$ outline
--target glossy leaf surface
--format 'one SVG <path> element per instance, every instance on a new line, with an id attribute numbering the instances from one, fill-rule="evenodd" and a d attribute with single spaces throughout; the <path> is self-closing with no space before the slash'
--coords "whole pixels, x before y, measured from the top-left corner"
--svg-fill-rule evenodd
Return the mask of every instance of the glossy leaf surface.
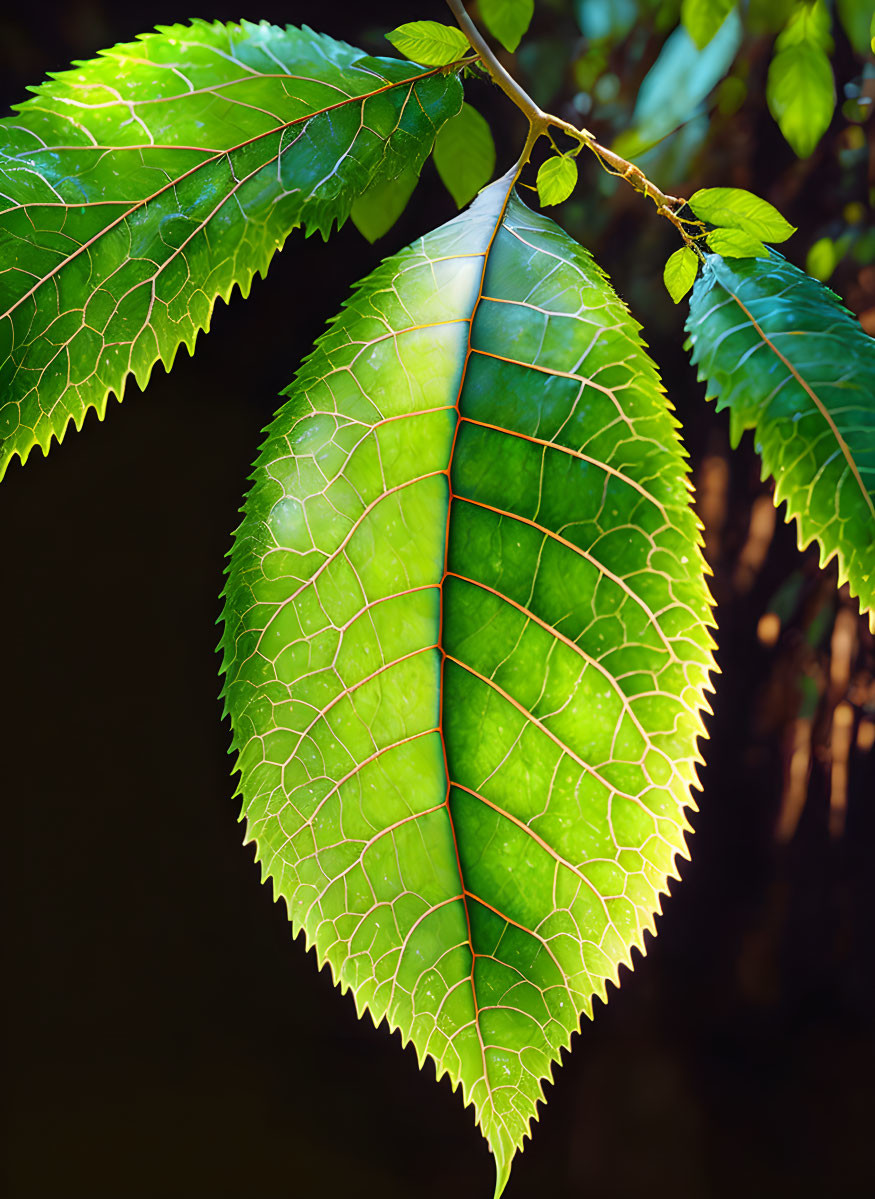
<path id="1" fill-rule="evenodd" d="M 555 155 L 545 160 L 540 166 L 537 176 L 537 187 L 540 203 L 544 206 L 552 206 L 563 202 L 571 196 L 578 182 L 578 167 L 575 159 L 566 155 Z"/>
<path id="2" fill-rule="evenodd" d="M 837 555 L 840 582 L 847 581 L 865 611 L 875 609 L 875 344 L 833 292 L 772 252 L 769 258 L 729 262 L 711 256 L 694 287 L 687 324 L 694 363 L 720 408 L 730 408 L 733 445 L 746 429 L 752 429 L 765 472 L 776 478 L 775 502 L 787 502 L 787 515 L 798 521 L 800 547 L 818 540 L 822 563 Z"/>
<path id="3" fill-rule="evenodd" d="M 751 234 L 741 229 L 733 228 L 717 228 L 709 232 L 706 237 L 706 241 L 711 250 L 724 257 L 737 258 L 759 257 L 768 258 L 768 250 L 760 240 Z"/>
<path id="4" fill-rule="evenodd" d="M 388 33 L 386 37 L 401 53 L 418 62 L 430 65 L 447 65 L 465 56 L 471 49 L 469 42 L 460 29 L 436 21 L 425 20 L 407 23 Z"/>
<path id="5" fill-rule="evenodd" d="M 649 930 L 684 840 L 711 656 L 709 600 L 676 425 L 634 322 L 584 248 L 510 194 L 510 175 L 484 191 L 472 208 L 385 263 L 360 284 L 293 382 L 260 454 L 231 559 L 223 640 L 227 706 L 232 718 L 249 839 L 292 920 L 363 1012 L 397 1030 L 461 1088 L 495 1154 L 500 1194 L 560 1051 Z"/>
<path id="6" fill-rule="evenodd" d="M 672 254 L 666 262 L 663 276 L 665 285 L 674 303 L 678 303 L 688 292 L 693 285 L 697 273 L 699 260 L 698 256 L 694 250 L 687 246 L 683 246 Z"/>
<path id="7" fill-rule="evenodd" d="M 129 372 L 143 385 L 157 359 L 169 368 L 180 345 L 192 350 L 197 333 L 208 326 L 215 298 L 227 299 L 236 284 L 246 294 L 257 271 L 263 273 L 291 230 L 301 224 L 324 235 L 345 220 L 355 197 L 372 183 L 420 166 L 440 125 L 460 108 L 461 88 L 457 78 L 391 59 L 379 59 L 314 32 L 261 24 L 222 25 L 197 22 L 151 34 L 54 77 L 0 126 L 0 436 L 0 475 L 14 453 L 24 460 L 36 444 L 46 453 L 53 437 L 61 438 L 69 421 L 80 427 L 90 406 L 103 416 L 109 392 L 121 395 Z"/>
<path id="8" fill-rule="evenodd" d="M 750 192 L 740 188 L 721 187 L 700 189 L 691 196 L 687 203 L 696 216 L 716 226 L 739 229 L 759 239 L 771 242 L 782 242 L 791 236 L 796 230 L 773 205 Z"/>

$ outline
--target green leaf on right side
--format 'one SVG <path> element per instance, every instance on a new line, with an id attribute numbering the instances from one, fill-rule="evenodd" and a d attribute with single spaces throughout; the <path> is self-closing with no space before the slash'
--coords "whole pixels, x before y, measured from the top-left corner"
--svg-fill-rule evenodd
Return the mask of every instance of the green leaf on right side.
<path id="1" fill-rule="evenodd" d="M 837 0 L 837 10 L 840 21 L 855 52 L 864 57 L 870 53 L 870 30 L 875 23 L 875 14 L 872 0 Z"/>
<path id="2" fill-rule="evenodd" d="M 708 246 L 713 252 L 725 257 L 738 258 L 759 257 L 768 258 L 768 251 L 763 242 L 745 230 L 734 228 L 718 228 L 708 232 L 706 239 Z"/>
<path id="3" fill-rule="evenodd" d="M 423 20 L 403 24 L 385 35 L 387 40 L 408 58 L 423 65 L 440 66 L 447 65 L 464 57 L 471 49 L 470 43 L 459 28 L 428 20 Z"/>
<path id="4" fill-rule="evenodd" d="M 782 133 L 799 158 L 810 157 L 831 121 L 835 107 L 835 88 L 832 68 L 828 54 L 832 44 L 829 11 L 821 0 L 813 4 L 800 4 L 794 11 L 786 27 L 777 40 L 775 53 L 769 67 L 766 92 L 767 104 Z"/>
<path id="5" fill-rule="evenodd" d="M 683 246 L 672 254 L 666 262 L 664 270 L 664 283 L 674 303 L 679 303 L 693 285 L 697 272 L 699 260 L 698 255 L 688 246 Z"/>
<path id="6" fill-rule="evenodd" d="M 238 758 L 247 837 L 293 924 L 362 1014 L 384 1021 L 461 1091 L 495 1157 L 498 1197 L 544 1099 L 543 1087 L 580 1024 L 645 939 L 685 844 L 712 659 L 710 600 L 677 424 L 634 321 L 589 253 L 544 215 L 532 212 L 515 197 L 512 171 L 453 220 L 389 259 L 357 286 L 299 371 L 259 453 L 231 558 L 224 610 L 224 693 Z"/>
<path id="7" fill-rule="evenodd" d="M 483 116 L 468 103 L 463 103 L 460 112 L 443 126 L 435 142 L 433 159 L 441 179 L 460 209 L 468 204 L 491 178 L 495 169 L 496 154 L 494 142 L 489 125 Z"/>
<path id="8" fill-rule="evenodd" d="M 372 244 L 390 230 L 402 214 L 419 180 L 419 173 L 414 170 L 406 170 L 393 180 L 377 180 L 354 202 L 350 212 L 350 219 L 358 230 Z"/>
<path id="9" fill-rule="evenodd" d="M 686 202 L 696 216 L 716 226 L 743 230 L 757 238 L 774 243 L 782 242 L 791 236 L 796 230 L 775 207 L 765 200 L 744 189 L 725 187 L 699 189 Z"/>
<path id="10" fill-rule="evenodd" d="M 737 0 L 682 0 L 681 11 L 682 24 L 689 34 L 696 47 L 701 50 L 710 42 L 722 25 L 729 13 L 735 6 Z"/>
<path id="11" fill-rule="evenodd" d="M 345 220 L 356 197 L 377 181 L 420 168 L 442 123 L 459 110 L 462 96 L 458 77 L 391 58 L 378 58 L 312 31 L 243 22 L 237 26 L 197 21 L 141 37 L 51 78 L 0 129 L 0 477 L 14 454 L 23 462 L 37 445 L 45 454 L 71 423 L 78 429 L 92 407 L 102 420 L 111 392 L 121 397 L 130 373 L 144 387 L 157 360 L 170 369 L 180 345 L 192 352 L 199 331 L 208 328 L 216 299 L 227 300 L 236 286 L 246 295 L 257 272 L 263 275 L 293 228 L 327 235 Z"/>
<path id="12" fill-rule="evenodd" d="M 578 182 L 578 167 L 575 159 L 566 155 L 556 155 L 544 161 L 538 171 L 536 182 L 540 202 L 542 206 L 550 206 L 564 202 L 573 192 Z"/>
<path id="13" fill-rule="evenodd" d="M 534 0 L 479 0 L 479 12 L 484 24 L 496 39 L 510 52 L 515 52 L 531 21 L 534 10 Z"/>
<path id="14" fill-rule="evenodd" d="M 693 361 L 719 409 L 730 409 L 732 443 L 737 446 L 743 432 L 751 428 L 764 471 L 776 479 L 775 503 L 787 502 L 787 517 L 798 521 L 800 549 L 816 539 L 821 548 L 821 564 L 837 556 L 840 585 L 846 581 L 875 626 L 875 343 L 829 289 L 771 251 L 769 258 L 730 262 L 711 255 L 694 288 L 687 325 Z"/>

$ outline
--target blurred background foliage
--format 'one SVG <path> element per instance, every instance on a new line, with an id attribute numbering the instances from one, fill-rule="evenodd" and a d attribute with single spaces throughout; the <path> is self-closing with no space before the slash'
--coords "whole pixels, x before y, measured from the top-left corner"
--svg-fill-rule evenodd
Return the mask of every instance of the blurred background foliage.
<path id="1" fill-rule="evenodd" d="M 4 1170 L 10 1199 L 377 1195 L 384 1199 L 491 1194 L 491 1165 L 462 1105 L 381 1031 L 360 1021 L 290 934 L 241 841 L 217 693 L 215 631 L 222 566 L 251 461 L 282 389 L 356 277 L 457 210 L 430 162 L 396 225 L 371 247 L 350 223 L 327 245 L 295 235 L 248 300 L 219 306 L 194 360 L 181 355 L 173 367 L 51 453 L 10 470 L 0 492 L 0 526 L 6 553 L 0 613 L 4 636 L 3 732 L 10 965 Z M 640 321 L 682 424 L 717 605 L 719 675 L 692 850 L 646 958 L 575 1042 L 506 1194 L 694 1199 L 873 1194 L 875 1174 L 870 1144 L 875 1088 L 875 649 L 855 606 L 775 511 L 749 437 L 730 452 L 727 414 L 712 411 L 683 351 L 685 304 L 671 304 L 660 276 L 677 237 L 645 200 L 582 155 L 579 188 L 553 215 L 594 253 Z M 515 56 L 499 55 L 540 103 L 634 159 L 665 192 L 687 196 L 701 186 L 743 186 L 773 202 L 798 229 L 784 251 L 831 286 L 875 334 L 875 62 L 867 39 L 872 1 L 753 0 L 733 6 L 704 45 L 702 5 L 651 0 L 536 0 L 534 23 Z M 40 0 L 0 12 L 0 83 L 7 105 L 25 98 L 26 86 L 110 44 L 191 15 L 174 0 Z M 197 15 L 309 24 L 375 53 L 391 53 L 383 34 L 405 20 L 450 20 L 442 0 L 233 4 L 216 0 Z M 820 81 L 826 56 L 835 99 L 816 145 L 790 120 L 788 142 L 768 103 L 775 57 L 802 43 Z M 483 79 L 471 79 L 467 97 L 491 124 L 501 172 L 517 157 L 524 131 L 519 113 Z M 824 112 L 824 85 L 808 107 Z"/>

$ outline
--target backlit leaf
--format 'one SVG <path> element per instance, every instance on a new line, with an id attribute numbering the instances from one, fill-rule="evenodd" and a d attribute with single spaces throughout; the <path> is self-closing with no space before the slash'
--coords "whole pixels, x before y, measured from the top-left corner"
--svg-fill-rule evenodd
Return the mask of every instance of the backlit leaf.
<path id="1" fill-rule="evenodd" d="M 776 52 L 769 66 L 766 97 L 769 109 L 786 139 L 798 156 L 804 158 L 810 156 L 830 124 L 835 106 L 835 94 L 833 74 L 828 54 L 832 44 L 829 12 L 819 0 L 815 5 L 798 5 L 776 44 Z"/>
<path id="2" fill-rule="evenodd" d="M 769 258 L 731 262 L 710 256 L 694 288 L 687 325 L 694 362 L 719 408 L 730 408 L 733 445 L 750 428 L 765 471 L 776 479 L 776 503 L 787 501 L 787 516 L 798 521 L 800 547 L 818 540 L 822 563 L 837 555 L 840 582 L 848 581 L 864 610 L 875 611 L 875 344 L 833 292 L 772 252 Z"/>
<path id="3" fill-rule="evenodd" d="M 443 126 L 435 142 L 433 154 L 434 162 L 440 176 L 459 208 L 468 204 L 493 175 L 496 156 L 494 141 L 487 121 L 470 105 L 464 102 L 460 112 Z"/>
<path id="4" fill-rule="evenodd" d="M 464 57 L 471 48 L 467 39 L 459 28 L 428 20 L 407 23 L 386 34 L 386 38 L 407 57 L 423 64 L 437 66 L 446 65 Z"/>
<path id="5" fill-rule="evenodd" d="M 725 228 L 719 228 L 709 232 L 706 237 L 707 243 L 711 250 L 725 257 L 737 258 L 760 257 L 768 257 L 768 251 L 762 241 L 751 234 L 741 229 Z"/>
<path id="6" fill-rule="evenodd" d="M 714 225 L 743 230 L 761 240 L 778 243 L 790 237 L 796 230 L 773 205 L 744 189 L 725 187 L 701 189 L 694 193 L 687 202 L 696 216 Z"/>
<path id="7" fill-rule="evenodd" d="M 564 155 L 556 155 L 544 161 L 539 168 L 536 181 L 540 203 L 544 206 L 551 206 L 564 202 L 574 191 L 578 178 L 578 167 L 574 158 Z"/>
<path id="8" fill-rule="evenodd" d="M 688 246 L 684 246 L 673 253 L 667 261 L 664 270 L 664 283 L 674 303 L 678 303 L 687 293 L 693 285 L 697 273 L 699 258 L 695 251 Z"/>
<path id="9" fill-rule="evenodd" d="M 722 25 L 729 13 L 735 6 L 736 0 L 683 0 L 681 7 L 681 16 L 683 24 L 697 48 L 702 49 L 710 42 Z"/>
<path id="10" fill-rule="evenodd" d="M 142 387 L 158 359 L 169 369 L 180 345 L 192 351 L 198 332 L 208 326 L 216 297 L 227 299 L 235 285 L 245 294 L 296 225 L 327 234 L 346 219 L 355 197 L 376 179 L 396 177 L 404 166 L 418 170 L 442 122 L 458 110 L 462 91 L 457 78 L 392 59 L 379 59 L 314 32 L 261 24 L 222 25 L 198 22 L 153 33 L 54 77 L 0 126 L 0 438 L 0 476 L 15 453 L 24 461 L 36 444 L 46 453 L 53 437 L 61 439 L 70 420 L 79 428 L 91 406 L 103 417 L 110 391 L 121 396 L 130 372 Z"/>
<path id="11" fill-rule="evenodd" d="M 511 193 L 513 173 L 481 193 L 471 209 L 389 260 L 360 284 L 298 374 L 260 452 L 231 558 L 223 637 L 226 703 L 232 719 L 249 840 L 292 921 L 363 1013 L 396 1029 L 460 1087 L 496 1157 L 499 1195 L 561 1050 L 652 924 L 684 840 L 711 658 L 709 600 L 677 426 L 632 319 L 588 254 L 546 217 L 532 213 Z"/>
<path id="12" fill-rule="evenodd" d="M 512 52 L 516 50 L 531 21 L 534 10 L 534 0 L 479 0 L 479 13 L 485 25 L 497 40 L 508 50 Z"/>
<path id="13" fill-rule="evenodd" d="M 408 169 L 393 180 L 377 179 L 365 192 L 354 201 L 350 213 L 350 218 L 355 226 L 370 243 L 375 242 L 392 228 L 405 209 L 419 179 L 418 172 Z"/>

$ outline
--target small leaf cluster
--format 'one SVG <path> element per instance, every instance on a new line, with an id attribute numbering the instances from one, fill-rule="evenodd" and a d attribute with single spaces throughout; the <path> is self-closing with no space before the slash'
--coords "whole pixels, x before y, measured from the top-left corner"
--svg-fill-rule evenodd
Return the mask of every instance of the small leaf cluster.
<path id="1" fill-rule="evenodd" d="M 697 190 L 686 203 L 697 219 L 713 227 L 702 235 L 710 250 L 725 258 L 768 258 L 769 252 L 764 242 L 781 243 L 797 231 L 770 203 L 742 188 L 716 187 Z M 692 287 L 697 274 L 699 254 L 689 244 L 670 255 L 664 270 L 664 282 L 673 302 L 678 303 Z"/>

